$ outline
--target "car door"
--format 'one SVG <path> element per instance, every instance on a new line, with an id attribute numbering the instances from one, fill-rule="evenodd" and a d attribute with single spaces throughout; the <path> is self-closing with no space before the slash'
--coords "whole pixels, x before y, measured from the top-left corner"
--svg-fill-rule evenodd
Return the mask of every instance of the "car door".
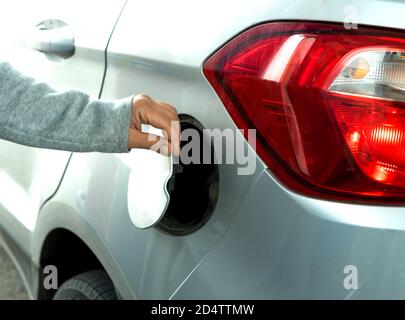
<path id="1" fill-rule="evenodd" d="M 105 68 L 105 49 L 112 31 L 126 0 L 2 0 L 0 6 L 0 39 L 1 43 L 0 58 L 8 61 L 16 68 L 25 74 L 47 82 L 58 89 L 71 88 L 78 89 L 98 98 L 102 84 Z M 23 146 L 0 140 L 0 223 L 22 246 L 26 246 L 30 231 L 34 229 L 38 211 L 42 203 L 54 193 L 59 183 L 70 156 L 69 152 L 40 149 Z"/>

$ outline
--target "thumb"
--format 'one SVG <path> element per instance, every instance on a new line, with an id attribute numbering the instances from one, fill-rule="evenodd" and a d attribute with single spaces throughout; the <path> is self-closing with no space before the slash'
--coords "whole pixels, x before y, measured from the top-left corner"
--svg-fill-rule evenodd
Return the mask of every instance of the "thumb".
<path id="1" fill-rule="evenodd" d="M 167 139 L 157 135 L 149 133 L 141 132 L 137 130 L 131 130 L 128 144 L 129 148 L 137 148 L 148 149 L 160 153 L 164 155 L 170 155 L 169 151 L 171 147 Z"/>

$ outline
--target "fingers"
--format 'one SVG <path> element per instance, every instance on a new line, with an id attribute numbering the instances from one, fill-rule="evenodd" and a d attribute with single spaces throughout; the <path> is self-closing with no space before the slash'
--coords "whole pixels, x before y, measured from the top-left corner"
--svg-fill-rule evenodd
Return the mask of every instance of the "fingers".
<path id="1" fill-rule="evenodd" d="M 172 126 L 171 131 L 173 134 L 171 135 L 171 139 L 169 140 L 171 143 L 171 149 L 173 153 L 175 156 L 179 156 L 180 154 L 180 130 L 181 132 L 180 126 L 180 122 L 177 116 L 177 120 L 173 122 L 172 123 L 171 128 Z"/>
<path id="2" fill-rule="evenodd" d="M 172 112 L 176 114 L 177 114 L 177 109 L 173 106 L 167 103 L 162 101 L 158 101 L 159 105 L 160 104 L 164 107 L 170 112 Z"/>
<path id="3" fill-rule="evenodd" d="M 135 148 L 148 149 L 164 155 L 168 156 L 172 154 L 172 145 L 168 140 L 156 135 L 148 133 L 141 132 L 132 128 L 129 135 L 130 135 L 129 141 L 133 141 L 133 143 L 129 144 L 129 148 Z"/>
<path id="4" fill-rule="evenodd" d="M 159 142 L 160 138 L 159 136 L 147 133 L 132 129 L 129 134 L 129 140 L 132 143 L 128 146 L 131 148 L 136 148 L 149 149 L 155 144 Z"/>
<path id="5" fill-rule="evenodd" d="M 145 95 L 139 95 L 133 98 L 133 113 L 132 117 L 134 124 L 130 126 L 139 130 L 140 124 L 148 124 L 163 131 L 164 137 L 167 142 L 166 144 L 161 146 L 161 148 L 168 148 L 167 153 L 172 154 L 179 155 L 180 151 L 180 125 L 176 109 L 172 106 L 164 102 L 158 102 Z"/>
<path id="6" fill-rule="evenodd" d="M 174 136 L 179 134 L 178 127 L 176 124 L 179 120 L 177 114 L 169 110 L 163 105 L 156 103 L 154 106 L 154 110 L 151 110 L 148 116 L 149 123 L 156 128 L 164 130 L 165 135 L 170 142 Z"/>
<path id="7" fill-rule="evenodd" d="M 167 133 L 165 130 L 163 132 L 164 136 L 170 143 L 171 148 L 171 152 L 177 156 L 180 154 L 180 123 L 176 109 L 172 106 L 163 102 L 159 102 L 159 104 L 167 110 L 172 116 L 170 120 L 170 129 Z"/>

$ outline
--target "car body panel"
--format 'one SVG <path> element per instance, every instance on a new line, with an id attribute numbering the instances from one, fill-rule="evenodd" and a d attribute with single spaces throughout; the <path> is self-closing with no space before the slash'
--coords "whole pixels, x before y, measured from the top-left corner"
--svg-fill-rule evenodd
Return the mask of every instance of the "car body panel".
<path id="1" fill-rule="evenodd" d="M 166 235 L 153 228 L 145 230 L 136 229 L 130 221 L 127 204 L 128 180 L 131 170 L 131 154 L 91 154 L 73 154 L 57 193 L 43 207 L 32 236 L 32 247 L 26 249 L 31 252 L 35 263 L 39 264 L 42 243 L 54 228 L 65 228 L 78 235 L 99 258 L 123 298 L 153 299 L 204 298 L 404 298 L 403 286 L 405 255 L 402 249 L 405 208 L 341 203 L 312 199 L 291 192 L 277 182 L 260 159 L 255 160 L 255 171 L 250 175 L 238 175 L 238 165 L 219 165 L 220 191 L 216 209 L 207 224 L 195 233 L 181 237 Z M 223 105 L 202 74 L 201 67 L 205 59 L 221 45 L 246 28 L 265 21 L 294 20 L 326 21 L 343 23 L 349 14 L 355 14 L 355 23 L 405 29 L 405 3 L 401 1 L 370 0 L 366 1 L 277 0 L 269 1 L 207 1 L 199 3 L 187 1 L 141 1 L 129 0 L 115 28 L 107 50 L 107 69 L 101 98 L 116 99 L 136 93 L 144 92 L 159 100 L 165 100 L 176 106 L 179 112 L 189 114 L 199 120 L 205 128 L 237 129 Z M 359 273 L 359 290 L 345 290 L 343 283 L 345 276 L 344 267 L 348 265 L 356 265 Z"/>
<path id="2" fill-rule="evenodd" d="M 0 34 L 2 42 L 1 58 L 6 60 L 25 74 L 47 82 L 57 88 L 66 88 L 78 89 L 97 97 L 100 91 L 105 69 L 104 52 L 115 23 L 125 3 L 124 0 L 83 1 L 17 0 L 6 0 L 1 3 L 6 10 L 0 10 Z M 24 249 L 30 251 L 27 245 L 31 240 L 31 234 L 35 227 L 40 207 L 54 193 L 58 186 L 71 154 L 67 152 L 28 147 L 5 141 L 0 141 L 0 213 L 3 227 L 9 232 L 15 234 L 15 238 Z M 32 49 L 29 45 L 32 34 L 38 24 L 49 19 L 60 19 L 66 23 L 75 36 L 75 53 L 73 57 L 65 60 L 55 61 L 41 52 Z M 98 14 L 89 18 L 95 7 L 98 7 Z"/>
<path id="3" fill-rule="evenodd" d="M 349 27 L 364 24 L 403 29 L 405 24 L 402 18 L 403 0 L 344 0 L 340 1 L 326 0 L 273 0 L 233 1 L 229 0 L 221 1 L 209 0 L 198 3 L 182 0 L 178 0 L 166 2 L 159 0 L 143 1 L 129 0 L 124 11 L 119 20 L 109 46 L 109 52 L 154 61 L 161 61 L 170 64 L 200 68 L 202 62 L 215 50 L 225 42 L 250 26 L 267 21 L 288 20 L 303 20 L 337 22 L 341 23 L 346 22 Z M 390 14 L 380 14 L 387 11 Z M 354 20 L 355 25 L 349 23 Z"/>
<path id="4" fill-rule="evenodd" d="M 213 299 L 402 299 L 405 295 L 404 271 L 405 267 L 404 233 L 403 228 L 405 208 L 368 207 L 363 205 L 336 203 L 303 197 L 288 191 L 271 178 L 268 172 L 264 172 L 238 209 L 222 241 L 200 265 L 173 297 L 175 299 L 203 299 L 208 295 Z M 358 289 L 351 290 L 345 289 L 344 282 L 348 274 L 344 272 L 346 266 L 355 266 L 357 271 Z M 379 223 L 387 217 L 390 223 Z"/>

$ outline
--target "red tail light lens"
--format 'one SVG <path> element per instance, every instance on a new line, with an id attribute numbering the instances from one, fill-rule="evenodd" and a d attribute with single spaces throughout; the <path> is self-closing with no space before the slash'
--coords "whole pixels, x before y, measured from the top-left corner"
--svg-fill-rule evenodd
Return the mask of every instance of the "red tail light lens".
<path id="1" fill-rule="evenodd" d="M 405 37 L 403 32 L 361 26 L 355 30 L 346 30 L 342 25 L 296 22 L 275 22 L 254 27 L 234 38 L 206 61 L 202 70 L 240 129 L 256 128 L 257 152 L 273 173 L 283 184 L 301 193 L 324 198 L 400 202 L 405 201 Z"/>

